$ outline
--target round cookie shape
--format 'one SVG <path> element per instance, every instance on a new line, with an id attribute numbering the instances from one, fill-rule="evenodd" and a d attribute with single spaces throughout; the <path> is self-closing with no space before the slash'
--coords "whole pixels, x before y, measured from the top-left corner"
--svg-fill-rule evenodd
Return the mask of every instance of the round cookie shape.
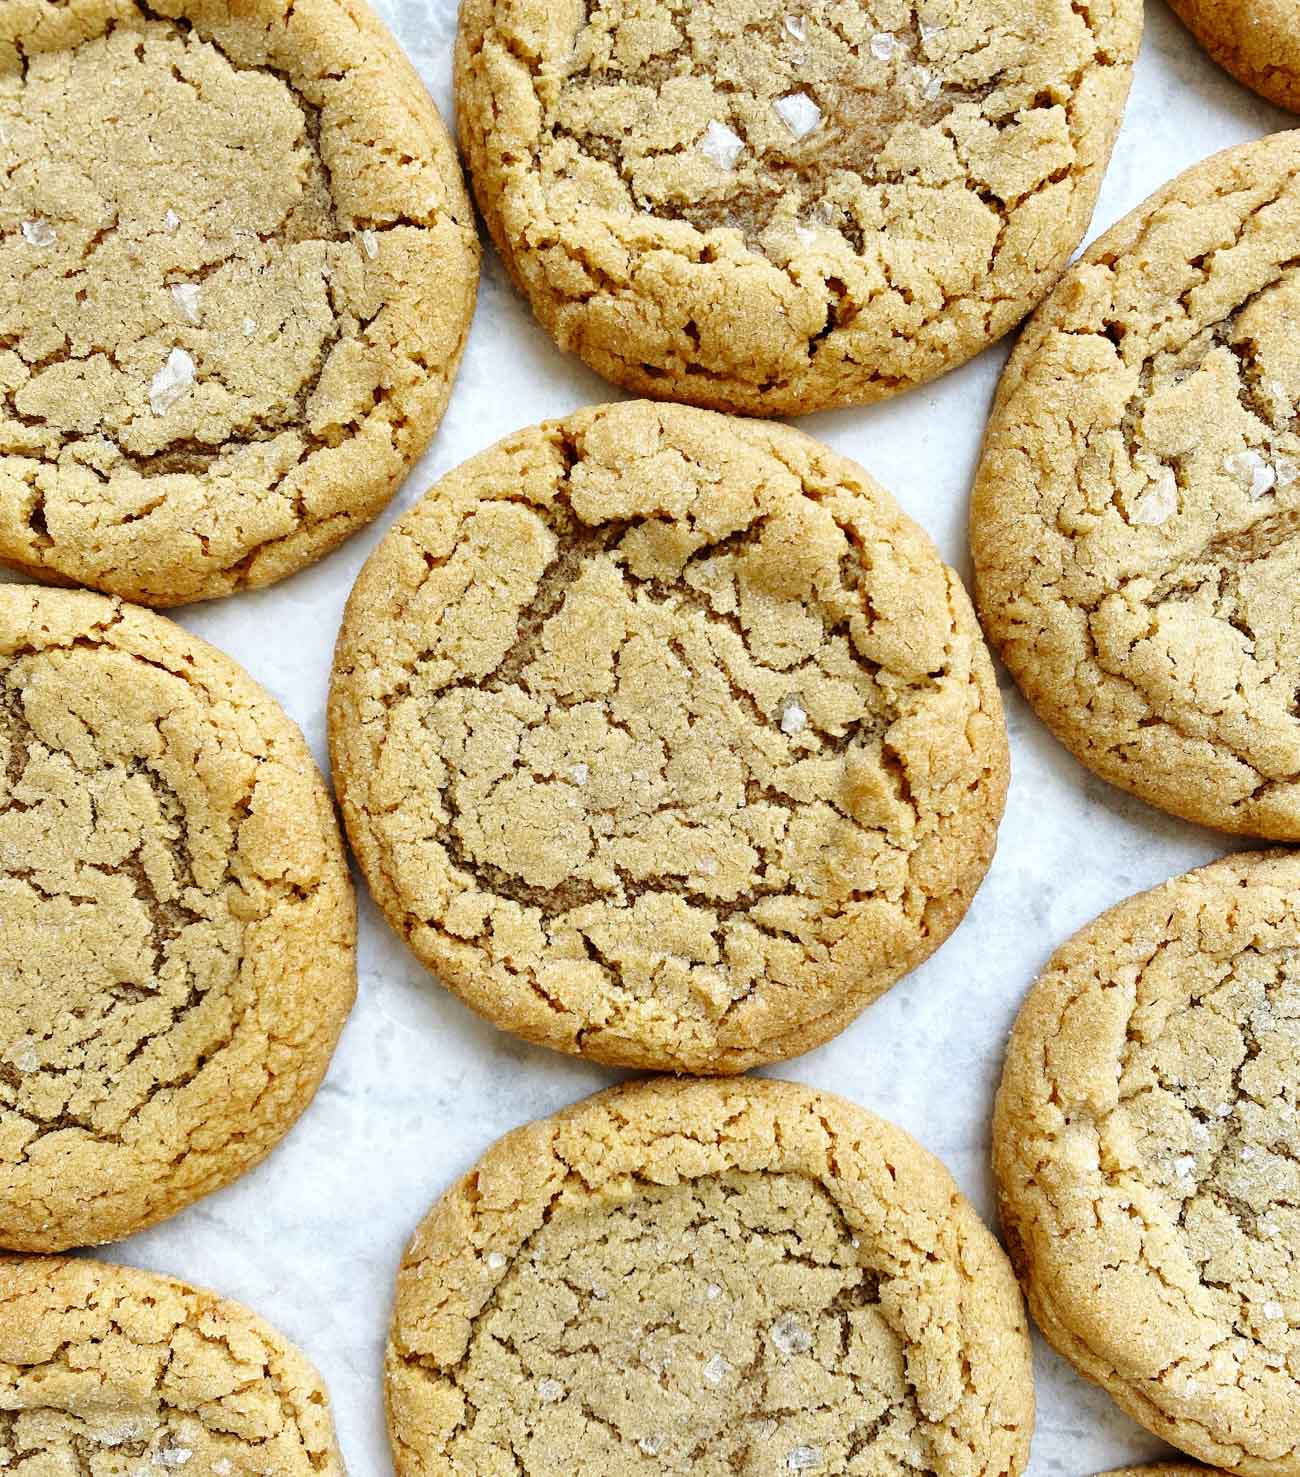
<path id="1" fill-rule="evenodd" d="M 306 1107 L 320 1082 L 355 994 L 355 910 L 344 853 L 327 792 L 299 730 L 236 663 L 162 617 L 95 594 L 0 586 L 0 1089 L 0 1247 L 50 1252 L 115 1239 L 151 1224 L 234 1179 L 265 1156 Z"/>
<path id="2" fill-rule="evenodd" d="M 994 1118 L 994 1158 L 1007 1243 L 1039 1326 L 1053 1345 L 1149 1430 L 1201 1460 L 1245 1477 L 1292 1477 L 1300 1471 L 1300 1073 L 1300 856 L 1278 852 L 1229 857 L 1125 902 L 1089 924 L 1057 952 L 1027 998 L 1012 1036 Z"/>
<path id="3" fill-rule="evenodd" d="M 421 959 L 478 1012 L 533 1041 L 616 1065 L 725 1074 L 798 1053 L 829 1038 L 941 943 L 961 919 L 991 857 L 1007 779 L 1006 737 L 991 664 L 961 584 L 925 536 L 859 467 L 786 428 L 643 401 L 594 409 L 520 432 L 451 473 L 386 538 L 364 567 L 345 611 L 329 707 L 333 765 L 349 836 L 378 903 Z"/>
<path id="4" fill-rule="evenodd" d="M 1213 59 L 1242 83 L 1279 106 L 1300 113 L 1300 38 L 1297 34 L 1297 15 L 1294 0 L 1170 0 L 1170 5 Z"/>
<path id="5" fill-rule="evenodd" d="M 1123 108 L 1143 21 L 1140 0 L 1085 6 L 1062 0 L 872 0 L 827 8 L 783 0 L 704 0 L 692 5 L 625 0 L 589 7 L 572 0 L 465 0 L 456 50 L 459 128 L 480 208 L 511 275 L 552 337 L 607 378 L 640 394 L 751 414 L 784 415 L 887 398 L 964 362 L 1014 326 L 1050 289 L 1086 230 Z"/>
<path id="6" fill-rule="evenodd" d="M 431 1472 L 548 1474 L 588 1469 L 612 1476 L 689 1471 L 710 1477 L 794 1471 L 1018 1475 L 1026 1462 L 1034 1415 L 1028 1334 L 1013 1274 L 1002 1252 L 940 1163 L 902 1131 L 841 1099 L 777 1080 L 656 1081 L 613 1089 L 507 1136 L 431 1210 L 402 1258 L 388 1348 L 386 1397 L 398 1477 Z"/>
<path id="7" fill-rule="evenodd" d="M 0 1262 L 0 1466 L 22 1472 L 139 1474 L 183 1469 L 187 1477 L 345 1477 L 327 1392 L 314 1366 L 273 1328 L 240 1305 L 157 1274 L 89 1260 L 23 1257 Z"/>
<path id="8" fill-rule="evenodd" d="M 972 501 L 971 529 L 978 605 L 985 629 L 1042 719 L 1081 761 L 1107 780 L 1176 815 L 1214 827 L 1280 839 L 1300 839 L 1299 597 L 1300 367 L 1292 324 L 1300 299 L 1294 244 L 1300 225 L 1300 134 L 1290 132 L 1224 152 L 1178 178 L 1094 244 L 1024 331 L 1000 385 Z"/>
<path id="9" fill-rule="evenodd" d="M 0 22 L 0 368 L 0 560 L 50 583 L 86 585 L 149 605 L 170 605 L 270 583 L 321 557 L 382 509 L 440 421 L 467 332 L 477 284 L 478 246 L 458 161 L 434 107 L 394 39 L 361 0 L 86 0 L 6 0 Z"/>

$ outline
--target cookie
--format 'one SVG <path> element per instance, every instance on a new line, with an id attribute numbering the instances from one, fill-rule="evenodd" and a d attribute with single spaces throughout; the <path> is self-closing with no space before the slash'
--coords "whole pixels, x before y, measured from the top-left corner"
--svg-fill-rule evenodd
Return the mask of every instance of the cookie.
<path id="1" fill-rule="evenodd" d="M 381 509 L 437 427 L 463 346 L 477 285 L 478 247 L 457 159 L 431 101 L 391 35 L 359 0 L 4 0 L 0 13 L 0 520 L 0 559 L 48 582 L 87 585 L 146 604 L 169 605 L 274 582 L 324 555 Z"/>
<path id="2" fill-rule="evenodd" d="M 1182 19 L 1208 53 L 1239 81 L 1273 102 L 1294 112 L 1300 112 L 1300 38 L 1297 34 L 1297 15 L 1294 0 L 1170 0 L 1171 8 Z"/>
<path id="3" fill-rule="evenodd" d="M 383 541 L 364 567 L 348 604 L 335 660 L 329 722 L 336 785 L 355 850 L 378 904 L 421 959 L 476 1011 L 530 1040 L 610 1064 L 699 1072 L 735 1072 L 819 1045 L 940 944 L 960 920 L 990 860 L 1008 778 L 1005 731 L 990 661 L 960 582 L 924 535 L 861 469 L 808 438 L 780 427 L 643 401 L 598 408 L 520 432 L 451 473 Z"/>
<path id="4" fill-rule="evenodd" d="M 95 594 L 0 586 L 0 1126 L 0 1247 L 47 1252 L 116 1239 L 157 1221 L 232 1180 L 263 1158 L 303 1111 L 322 1077 L 355 993 L 355 912 L 346 862 L 327 793 L 299 731 L 277 705 L 230 659 L 160 616 Z"/>
<path id="5" fill-rule="evenodd" d="M 1036 1319 L 1052 1345 L 1150 1431 L 1203 1461 L 1246 1477 L 1294 1477 L 1300 1466 L 1300 1052 L 1300 857 L 1280 852 L 1229 857 L 1122 903 L 1083 929 L 1056 953 L 1024 1003 L 1011 1040 L 994 1121 L 994 1157 L 1007 1242 Z"/>
<path id="6" fill-rule="evenodd" d="M 1292 325 L 1300 300 L 1294 244 L 1300 229 L 1300 134 L 1290 132 L 1219 154 L 1174 181 L 1092 246 L 1024 332 L 1001 382 L 973 497 L 971 529 L 978 605 L 986 630 L 1039 715 L 1080 760 L 1106 779 L 1175 814 L 1219 829 L 1300 840 L 1300 721 L 1297 717 L 1300 545 L 1294 533 L 1300 514 L 1300 361 Z"/>
<path id="7" fill-rule="evenodd" d="M 1047 293 L 1085 232 L 1123 108 L 1143 21 L 1140 0 L 1071 5 L 1070 0 L 872 0 L 856 5 L 806 5 L 794 0 L 705 0 L 685 7 L 662 0 L 614 0 L 596 7 L 542 0 L 464 0 L 456 52 L 459 127 L 479 205 L 511 275 L 552 337 L 608 379 L 645 395 L 754 414 L 790 414 L 877 400 L 919 384 L 967 360 L 1010 329 Z"/>
<path id="8" fill-rule="evenodd" d="M 435 1206 L 412 1239 L 401 1265 L 387 1355 L 388 1423 L 399 1477 L 428 1473 L 606 1474 L 855 1472 L 1013 1477 L 1025 1466 L 1034 1415 L 1029 1343 L 1022 1305 L 1008 1261 L 941 1164 L 902 1131 L 842 1099 L 777 1080 L 681 1083 L 661 1079 L 611 1090 L 505 1137 Z"/>
<path id="9" fill-rule="evenodd" d="M 1101 1474 L 1100 1477 L 1218 1477 L 1214 1470 L 1188 1462 L 1172 1462 L 1146 1464 L 1139 1466 L 1117 1469 Z"/>
<path id="10" fill-rule="evenodd" d="M 21 1474 L 118 1474 L 127 1477 L 184 1469 L 185 1477 L 344 1477 L 327 1393 L 313 1365 L 274 1329 L 239 1304 L 160 1275 L 88 1260 L 25 1258 L 0 1261 L 0 1467 Z"/>

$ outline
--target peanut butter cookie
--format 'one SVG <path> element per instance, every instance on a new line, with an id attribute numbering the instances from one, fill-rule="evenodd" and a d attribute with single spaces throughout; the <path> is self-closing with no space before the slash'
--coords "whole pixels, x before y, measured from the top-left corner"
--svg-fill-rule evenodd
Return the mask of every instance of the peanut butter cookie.
<path id="1" fill-rule="evenodd" d="M 88 585 L 148 604 L 169 605 L 272 582 L 325 554 L 384 506 L 439 422 L 463 345 L 477 284 L 477 244 L 457 160 L 433 105 L 391 35 L 358 0 L 4 0 L 0 19 L 0 559 L 48 581 Z"/>
<path id="2" fill-rule="evenodd" d="M 159 616 L 99 595 L 0 586 L 0 1194 L 0 1246 L 45 1252 L 124 1237 L 232 1180 L 265 1156 L 302 1112 L 321 1079 L 355 992 L 354 909 L 346 863 L 327 793 L 298 729 L 233 661 Z"/>
<path id="3" fill-rule="evenodd" d="M 198 1477 L 344 1477 L 327 1394 L 313 1366 L 275 1330 L 241 1306 L 166 1277 L 88 1260 L 25 1258 L 0 1261 L 0 1467 L 21 1477 L 85 1473 L 101 1477 L 145 1477 L 175 1471 Z"/>
<path id="4" fill-rule="evenodd" d="M 1300 422 L 1300 352 L 1293 322 L 1300 311 L 1300 133 L 1287 133 L 1224 152 L 1178 178 L 1094 244 L 1027 328 L 1000 386 L 973 498 L 972 535 L 978 602 L 986 629 L 1037 712 L 1078 758 L 1106 779 L 1179 816 L 1223 829 L 1300 840 Z"/>
<path id="5" fill-rule="evenodd" d="M 477 1011 L 531 1040 L 613 1064 L 702 1072 L 735 1072 L 821 1044 L 944 940 L 961 918 L 989 863 L 1007 786 L 1006 737 L 990 661 L 960 582 L 924 535 L 862 470 L 807 437 L 780 427 L 640 401 L 591 410 L 519 433 L 453 472 L 387 536 L 364 567 L 348 605 L 336 657 L 329 721 L 334 771 L 349 833 L 376 900 L 423 961 Z"/>
<path id="6" fill-rule="evenodd" d="M 1168 1462 L 1147 1464 L 1134 1467 L 1116 1469 L 1099 1475 L 1099 1477 L 1221 1477 L 1215 1469 L 1188 1462 Z"/>
<path id="7" fill-rule="evenodd" d="M 1246 1477 L 1291 1477 L 1300 1472 L 1300 880 L 1300 855 L 1279 853 L 1229 857 L 1127 901 L 1089 925 L 1058 951 L 1028 996 L 1012 1037 L 994 1119 L 994 1154 L 1008 1244 L 1040 1327 L 1054 1346 L 1149 1430 L 1201 1460 Z"/>
<path id="8" fill-rule="evenodd" d="M 1273 102 L 1293 112 L 1300 112 L 1300 17 L 1295 0 L 1170 0 L 1171 8 L 1179 15 L 1209 54 L 1242 83 Z"/>
<path id="9" fill-rule="evenodd" d="M 550 334 L 610 380 L 643 394 L 754 414 L 791 414 L 889 397 L 964 362 L 1007 331 L 1049 291 L 1086 229 L 1123 107 L 1142 26 L 1141 0 L 875 0 L 833 5 L 787 0 L 612 0 L 595 7 L 573 0 L 464 0 L 456 55 L 459 125 L 480 206 L 509 271 Z"/>
<path id="10" fill-rule="evenodd" d="M 1028 1330 L 1007 1259 L 940 1163 L 900 1130 L 842 1099 L 770 1079 L 679 1083 L 661 1079 L 615 1089 L 507 1136 L 435 1206 L 412 1239 L 401 1266 L 387 1358 L 389 1428 L 399 1477 L 446 1472 L 560 1477 L 588 1470 L 602 1477 L 867 1472 L 883 1477 L 1015 1477 L 1025 1466 L 1034 1416 Z"/>

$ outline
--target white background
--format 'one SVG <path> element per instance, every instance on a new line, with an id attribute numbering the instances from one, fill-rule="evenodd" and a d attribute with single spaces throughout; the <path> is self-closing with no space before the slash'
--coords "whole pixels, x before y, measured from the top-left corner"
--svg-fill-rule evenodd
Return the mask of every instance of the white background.
<path id="1" fill-rule="evenodd" d="M 306 1350 L 326 1376 L 351 1477 L 390 1477 L 381 1401 L 381 1357 L 393 1275 L 405 1240 L 433 1200 L 504 1131 L 567 1104 L 612 1080 L 612 1073 L 521 1044 L 486 1025 L 442 990 L 391 932 L 360 888 L 360 997 L 322 1091 L 299 1125 L 260 1169 L 158 1228 L 102 1253 L 204 1284 L 250 1304 Z M 1097 781 L 1053 741 L 1002 676 L 1012 743 L 1011 795 L 994 865 L 964 924 L 934 958 L 885 996 L 831 1045 L 780 1067 L 777 1073 L 841 1093 L 901 1124 L 944 1160 L 987 1220 L 992 1213 L 988 1123 L 1004 1042 L 1023 992 L 1057 944 L 1110 904 L 1229 849 L 1225 838 L 1169 819 Z M 476 319 L 449 411 L 431 450 L 378 523 L 316 567 L 269 590 L 181 611 L 177 618 L 233 655 L 281 700 L 326 764 L 323 717 L 331 650 L 344 601 L 358 567 L 385 529 L 445 471 L 519 426 L 615 396 L 610 387 L 555 349 L 508 287 L 496 256 L 487 254 Z M 979 439 L 1006 350 L 996 348 L 939 382 L 881 406 L 809 417 L 801 425 L 864 464 L 935 538 L 946 560 L 968 573 L 966 516 Z M 1289 126 L 1287 119 L 1214 68 L 1160 0 L 1152 0 L 1132 97 L 1094 221 L 1095 235 L 1182 169 L 1219 148 Z M 1030 1474 L 1081 1477 L 1162 1449 L 1036 1338 L 1039 1414 Z M 449 120 L 455 0 L 377 0 Z"/>

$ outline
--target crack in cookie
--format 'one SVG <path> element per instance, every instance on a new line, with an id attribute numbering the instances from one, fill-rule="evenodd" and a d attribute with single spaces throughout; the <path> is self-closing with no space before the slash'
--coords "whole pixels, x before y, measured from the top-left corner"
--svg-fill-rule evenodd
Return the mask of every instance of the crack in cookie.
<path id="1" fill-rule="evenodd" d="M 76 0 L 57 24 L 39 22 L 26 0 L 0 23 L 0 264 L 11 288 L 0 302 L 0 557 L 46 577 L 86 583 L 153 604 L 173 603 L 277 578 L 326 551 L 382 505 L 439 418 L 472 303 L 477 258 L 467 208 L 438 119 L 379 22 L 366 12 L 320 7 L 285 27 L 282 0 L 260 0 L 257 15 L 212 25 L 192 0 Z M 370 76 L 382 63 L 388 96 L 369 96 Z M 424 302 L 436 276 L 441 309 Z"/>
<path id="2" fill-rule="evenodd" d="M 298 731 L 233 663 L 156 617 L 92 596 L 5 587 L 0 597 L 0 888 L 5 920 L 0 967 L 7 981 L 0 1026 L 0 1245 L 46 1251 L 126 1235 L 237 1176 L 263 1156 L 303 1110 L 323 1073 L 354 991 L 352 903 L 341 846 L 321 783 Z"/>
<path id="3" fill-rule="evenodd" d="M 488 1018 L 537 1041 L 616 1063 L 733 1072 L 822 1041 L 939 944 L 958 921 L 987 865 L 1005 788 L 1005 741 L 992 673 L 959 583 L 920 533 L 861 471 L 793 433 L 640 402 L 525 431 L 451 475 L 389 535 L 361 574 L 346 614 L 331 694 L 331 746 L 341 799 L 358 854 L 380 905 L 424 961 Z"/>

